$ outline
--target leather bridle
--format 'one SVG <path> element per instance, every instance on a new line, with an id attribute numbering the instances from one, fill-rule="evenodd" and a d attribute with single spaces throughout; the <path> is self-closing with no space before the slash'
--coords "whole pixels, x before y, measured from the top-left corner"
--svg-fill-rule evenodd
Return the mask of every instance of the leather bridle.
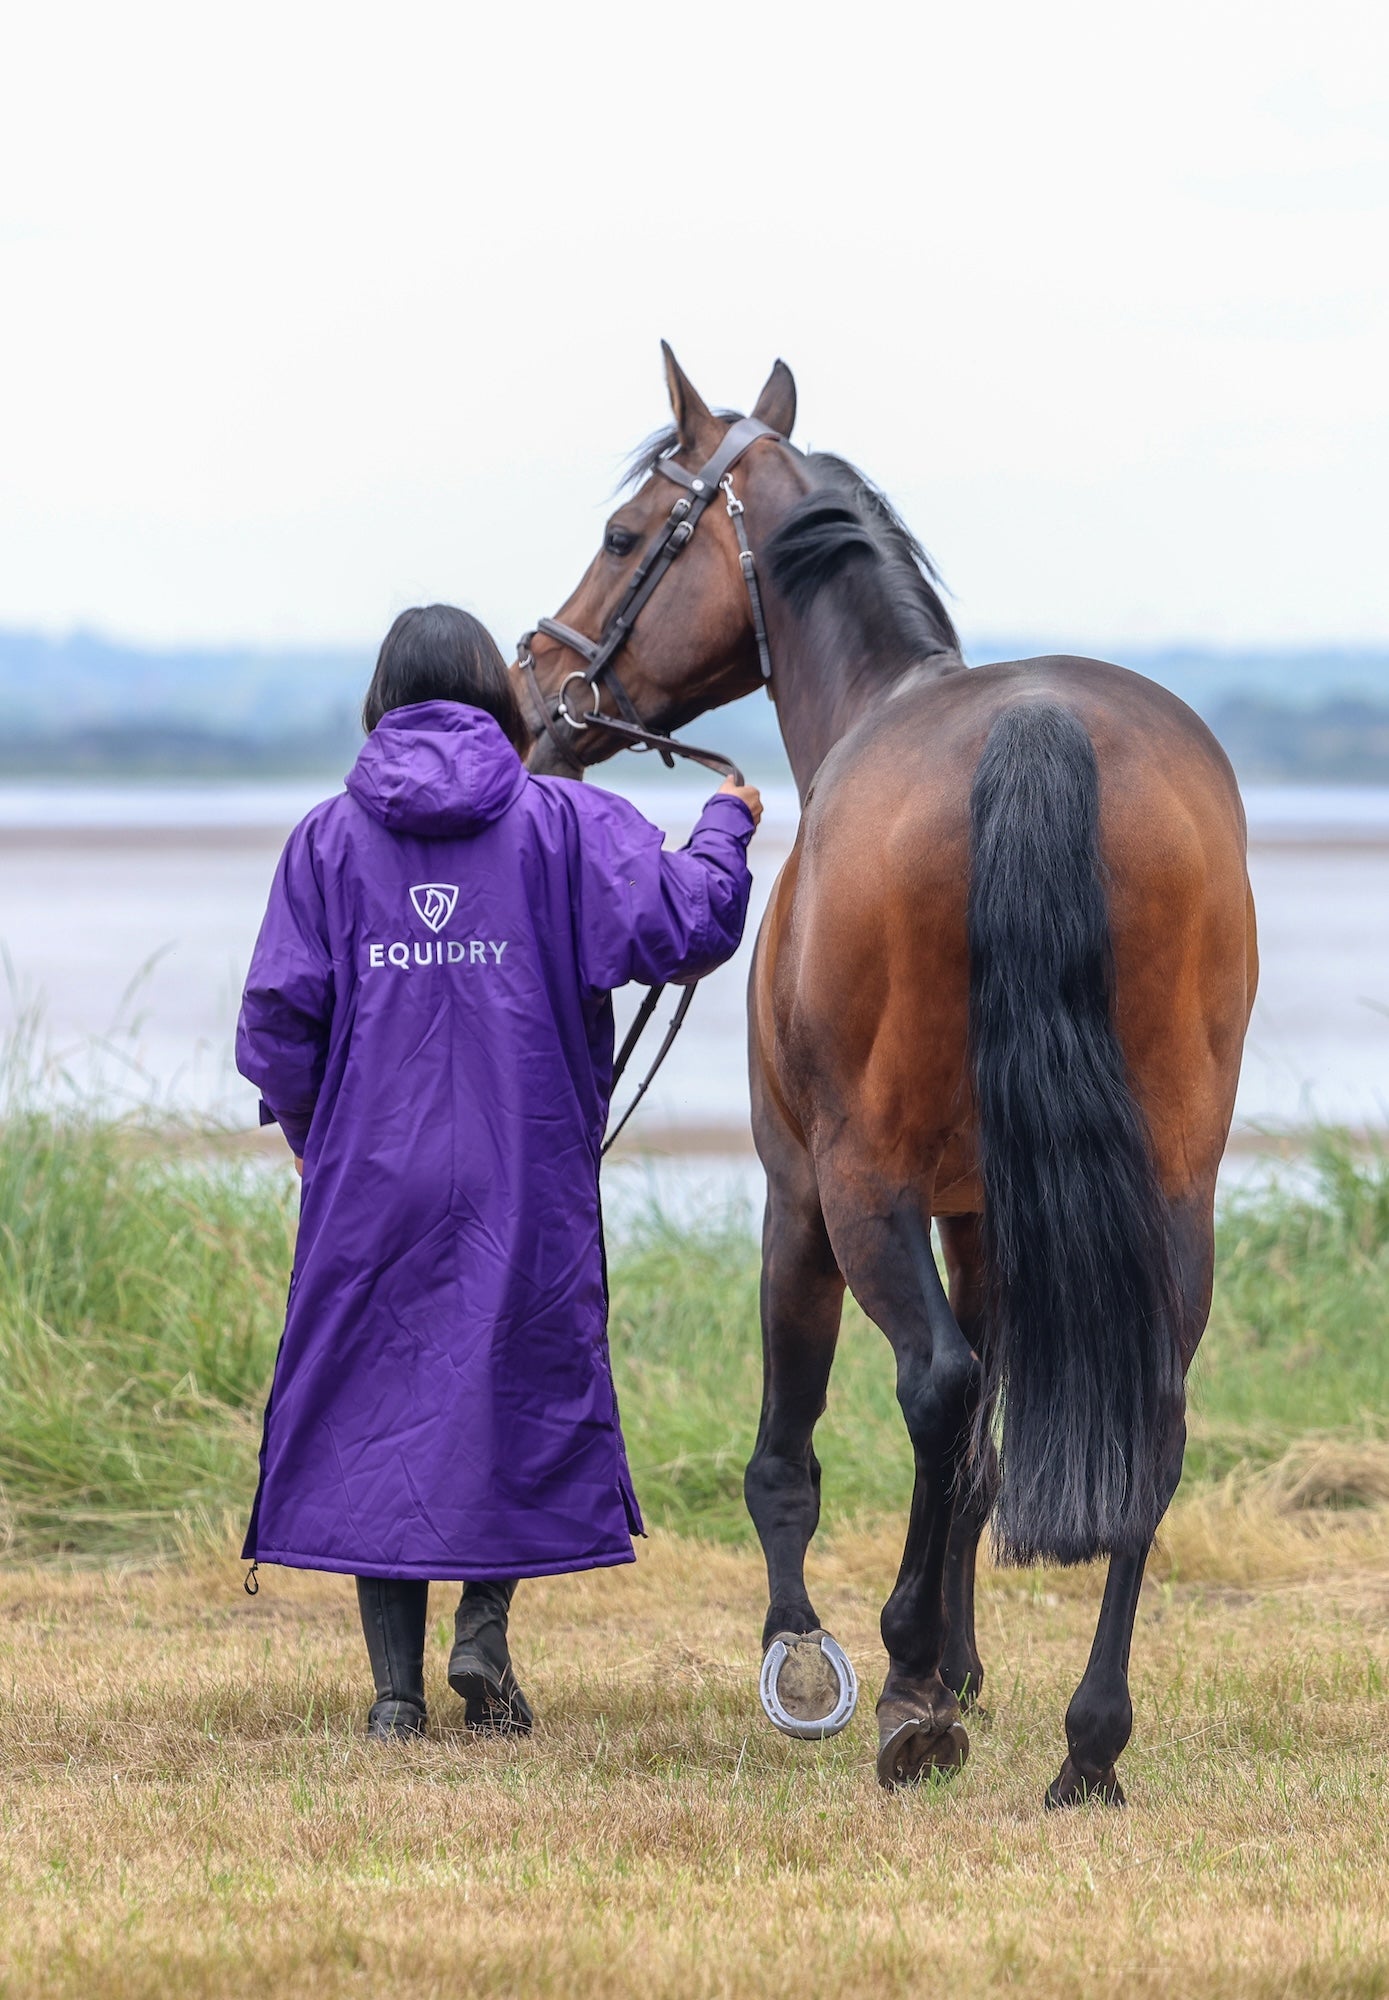
<path id="1" fill-rule="evenodd" d="M 731 472 L 750 446 L 764 437 L 786 442 L 780 433 L 753 417 L 735 420 L 710 458 L 693 474 L 669 456 L 656 460 L 654 471 L 682 488 L 662 528 L 644 554 L 596 642 L 559 620 L 543 617 L 519 640 L 515 665 L 521 670 L 533 707 L 561 760 L 582 776 L 584 767 L 576 754 L 577 739 L 588 730 L 601 730 L 633 750 L 657 750 L 668 768 L 679 755 L 744 784 L 743 774 L 730 758 L 680 741 L 645 726 L 613 666 L 638 616 L 681 551 L 689 544 L 706 509 L 721 490 L 737 540 L 763 683 L 772 695 L 772 666 L 756 566 Z M 555 640 L 587 662 L 563 680 L 551 704 L 540 689 L 531 644 L 537 632 Z M 659 1050 L 628 1107 L 602 1145 L 606 1155 L 647 1092 L 685 1021 L 698 981 L 686 987 Z M 610 1087 L 614 1090 L 653 1015 L 664 986 L 650 988 L 615 1059 Z M 591 708 L 574 711 L 567 692 L 576 682 L 590 693 Z M 605 687 L 621 715 L 604 714 L 601 704 Z"/>
<path id="2" fill-rule="evenodd" d="M 590 729 L 601 730 L 631 749 L 658 751 L 668 768 L 681 755 L 742 782 L 742 774 L 729 758 L 679 741 L 644 724 L 612 664 L 630 636 L 635 621 L 682 550 L 689 544 L 706 509 L 721 490 L 738 541 L 740 566 L 747 590 L 762 680 L 771 693 L 772 669 L 755 561 L 744 527 L 743 507 L 733 488 L 731 471 L 753 443 L 768 437 L 784 443 L 780 433 L 755 418 L 740 418 L 732 424 L 707 462 L 693 473 L 669 456 L 656 461 L 653 471 L 682 488 L 662 528 L 643 555 L 597 641 L 556 619 L 544 617 L 519 640 L 516 663 L 523 675 L 533 707 L 561 760 L 576 770 L 584 768 L 576 754 L 577 738 Z M 551 703 L 540 690 L 531 644 L 537 632 L 557 641 L 587 663 L 565 677 Z M 575 709 L 568 691 L 577 683 L 591 698 L 591 707 Z M 602 696 L 606 688 L 620 713 L 615 717 L 602 712 Z"/>

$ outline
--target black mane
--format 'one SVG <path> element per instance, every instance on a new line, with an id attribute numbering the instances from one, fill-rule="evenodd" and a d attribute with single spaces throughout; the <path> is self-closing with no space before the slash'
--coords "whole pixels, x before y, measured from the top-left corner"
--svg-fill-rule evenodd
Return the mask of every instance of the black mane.
<path id="1" fill-rule="evenodd" d="M 768 574 L 798 615 L 805 615 L 821 589 L 855 565 L 873 565 L 873 590 L 887 599 L 910 649 L 921 658 L 943 652 L 960 653 L 960 641 L 937 587 L 942 582 L 932 560 L 879 488 L 847 461 L 828 453 L 813 453 L 805 460 L 818 482 L 815 490 L 800 501 L 774 532 L 767 546 Z"/>
<path id="2" fill-rule="evenodd" d="M 806 614 L 820 590 L 856 562 L 873 565 L 872 588 L 893 614 L 905 647 L 916 658 L 961 651 L 959 638 L 938 589 L 942 581 L 932 559 L 895 510 L 885 494 L 851 463 L 828 452 L 806 454 L 805 463 L 817 480 L 816 489 L 797 504 L 771 537 L 767 548 L 768 574 L 799 617 Z M 634 452 L 623 469 L 618 490 L 628 490 L 652 474 L 660 460 L 678 448 L 679 434 L 673 425 L 651 434 Z M 739 421 L 741 412 L 723 409 L 713 413 L 729 423 Z"/>

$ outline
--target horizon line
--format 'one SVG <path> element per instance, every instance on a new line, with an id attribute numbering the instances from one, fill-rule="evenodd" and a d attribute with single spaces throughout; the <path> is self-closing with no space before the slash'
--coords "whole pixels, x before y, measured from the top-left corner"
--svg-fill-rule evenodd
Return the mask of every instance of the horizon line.
<path id="1" fill-rule="evenodd" d="M 1241 658 L 1253 654 L 1264 658 L 1289 660 L 1331 654 L 1389 656 L 1389 632 L 1376 635 L 1329 635 L 1291 640 L 1258 637 L 1206 637 L 1186 631 L 1165 636 L 1080 633 L 1061 639 L 1053 630 L 979 626 L 961 634 L 965 655 L 996 648 L 998 657 L 1025 657 L 1063 652 L 1083 656 L 1118 654 Z M 242 637 L 134 638 L 81 620 L 62 628 L 0 622 L 0 645 L 18 640 L 57 649 L 85 642 L 113 652 L 170 658 L 197 654 L 271 658 L 375 655 L 381 638 Z"/>

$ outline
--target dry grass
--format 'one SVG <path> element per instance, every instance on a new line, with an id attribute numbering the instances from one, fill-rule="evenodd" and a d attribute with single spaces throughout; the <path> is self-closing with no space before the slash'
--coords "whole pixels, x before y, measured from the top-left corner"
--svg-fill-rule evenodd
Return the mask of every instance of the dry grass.
<path id="1" fill-rule="evenodd" d="M 1134 1662 L 1137 1737 L 1125 1763 L 1131 1810 L 1043 1817 L 1039 1798 L 1061 1755 L 1061 1716 L 1088 1646 L 1099 1578 L 984 1573 L 980 1632 L 992 1678 L 971 1764 L 954 1786 L 886 1799 L 871 1780 L 871 1685 L 882 1671 L 875 1616 L 896 1564 L 896 1529 L 844 1532 L 814 1559 L 818 1602 L 871 1683 L 856 1724 L 829 1746 L 797 1746 L 773 1735 L 754 1704 L 755 1639 L 763 1602 L 758 1561 L 746 1551 L 656 1538 L 633 1570 L 522 1587 L 516 1615 L 518 1657 L 545 1724 L 530 1744 L 482 1746 L 463 1739 L 442 1675 L 449 1592 L 437 1592 L 432 1741 L 387 1752 L 359 1740 L 366 1692 L 350 1584 L 271 1571 L 251 1601 L 233 1563 L 205 1555 L 165 1569 L 15 1570 L 0 1581 L 0 1672 L 4 1675 L 0 1993 L 86 1996 L 288 1994 L 698 1996 L 951 1994 L 1381 1995 L 1388 1992 L 1389 1509 L 1312 1510 L 1293 1466 L 1178 1504 L 1141 1615 Z"/>
<path id="2" fill-rule="evenodd" d="M 1302 1438 L 1272 1465 L 1244 1465 L 1216 1485 L 1189 1484 L 1163 1526 L 1149 1573 L 1155 1579 L 1219 1582 L 1239 1586 L 1317 1578 L 1332 1570 L 1376 1569 L 1389 1559 L 1389 1444 L 1375 1438 L 1355 1439 L 1342 1436 Z"/>

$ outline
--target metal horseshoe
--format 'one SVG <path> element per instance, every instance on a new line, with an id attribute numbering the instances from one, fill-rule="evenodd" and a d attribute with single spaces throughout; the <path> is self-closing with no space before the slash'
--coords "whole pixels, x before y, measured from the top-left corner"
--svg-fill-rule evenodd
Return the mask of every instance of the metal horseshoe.
<path id="1" fill-rule="evenodd" d="M 790 1650 L 785 1640 L 779 1637 L 773 1640 L 764 1658 L 759 1681 L 759 1694 L 764 1711 L 776 1727 L 785 1734 L 804 1740 L 820 1740 L 841 1732 L 855 1713 L 858 1697 L 858 1680 L 851 1662 L 839 1643 L 826 1632 L 819 1635 L 820 1650 L 836 1675 L 840 1694 L 833 1709 L 823 1718 L 805 1719 L 792 1716 L 782 1703 L 777 1688 L 779 1674 Z"/>

